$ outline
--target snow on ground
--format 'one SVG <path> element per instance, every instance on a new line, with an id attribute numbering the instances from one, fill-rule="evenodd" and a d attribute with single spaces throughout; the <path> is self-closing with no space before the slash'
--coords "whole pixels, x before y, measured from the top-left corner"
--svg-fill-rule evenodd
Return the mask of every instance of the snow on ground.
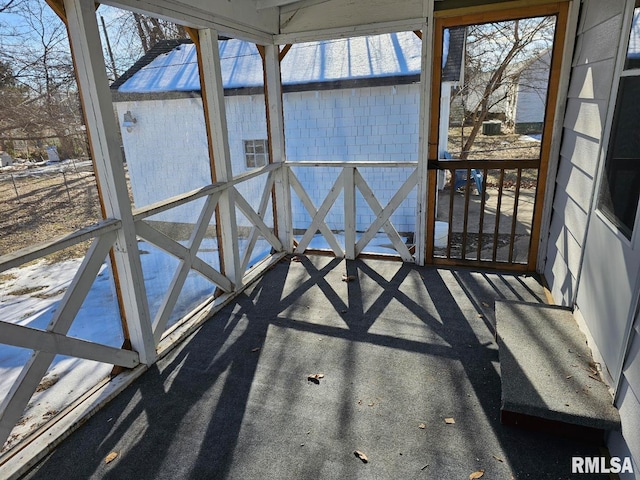
<path id="1" fill-rule="evenodd" d="M 49 265 L 42 261 L 20 268 L 14 268 L 3 273 L 3 278 L 7 279 L 0 284 L 0 319 L 33 328 L 46 329 L 81 262 L 81 259 L 74 259 L 53 265 Z M 109 374 L 112 366 L 58 355 L 31 400 L 22 420 L 12 433 L 10 444 L 36 428 Z M 123 337 L 109 268 L 104 264 L 69 332 L 70 336 L 118 347 L 122 345 Z M 31 350 L 0 344 L 0 397 L 6 396 L 22 367 L 31 358 Z"/>
<path id="2" fill-rule="evenodd" d="M 522 135 L 517 139 L 520 141 L 540 142 L 542 138 L 542 134 L 528 134 L 526 135 Z"/>
<path id="3" fill-rule="evenodd" d="M 78 161 L 80 160 L 67 159 L 59 162 L 51 162 L 45 161 L 33 163 L 14 163 L 13 165 L 0 168 L 0 173 L 12 174 L 16 178 L 20 178 L 45 174 L 58 173 L 81 170 L 92 169 L 92 162 L 89 160 Z"/>
<path id="4" fill-rule="evenodd" d="M 44 260 L 25 266 L 8 270 L 2 273 L 0 288 L 0 320 L 40 329 L 46 329 L 83 259 L 75 259 L 54 264 L 48 264 Z M 20 424 L 13 430 L 9 445 L 13 445 L 22 437 L 39 426 L 110 374 L 112 366 L 92 361 L 57 355 L 26 410 Z M 111 268 L 105 261 L 68 333 L 69 336 L 119 348 L 124 341 Z M 150 311 L 153 318 L 158 311 L 179 263 L 177 259 L 144 242 L 140 242 L 139 247 Z M 214 293 L 215 285 L 191 270 L 169 321 L 169 327 Z M 0 398 L 4 398 L 33 352 L 27 349 L 0 344 Z M 207 239 L 201 244 L 199 257 L 219 269 L 215 239 Z M 270 252 L 265 240 L 260 240 L 253 251 L 258 252 L 251 261 L 251 266 Z M 246 241 L 241 243 L 241 252 Z"/>
<path id="5" fill-rule="evenodd" d="M 0 284 L 0 320 L 38 329 L 46 329 L 83 259 L 73 259 L 55 264 L 48 264 L 44 260 L 3 272 Z M 111 365 L 75 358 L 57 355 L 29 404 L 22 419 L 15 428 L 5 448 L 13 445 L 110 374 Z M 68 333 L 69 336 L 119 348 L 124 340 L 111 268 L 105 261 Z M 151 317 L 155 316 L 170 285 L 179 262 L 176 258 L 145 242 L 139 242 L 139 247 Z M 169 321 L 169 327 L 214 293 L 215 285 L 191 270 Z M 0 344 L 0 399 L 6 396 L 23 367 L 32 355 L 32 350 Z M 216 239 L 205 239 L 199 249 L 199 258 L 219 269 Z M 395 253 L 386 235 L 377 235 L 365 250 L 372 253 Z M 268 255 L 271 246 L 262 238 L 257 242 L 249 267 Z M 328 245 L 321 235 L 316 235 L 309 248 L 329 249 Z M 336 234 L 339 243 L 344 245 L 344 234 Z M 242 240 L 240 246 L 241 255 L 246 247 L 246 240 Z"/>

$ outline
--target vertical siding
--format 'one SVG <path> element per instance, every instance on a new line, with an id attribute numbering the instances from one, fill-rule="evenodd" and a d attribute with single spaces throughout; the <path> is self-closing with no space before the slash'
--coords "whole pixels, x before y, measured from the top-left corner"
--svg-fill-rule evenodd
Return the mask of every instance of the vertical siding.
<path id="1" fill-rule="evenodd" d="M 588 213 L 595 183 L 595 171 L 600 150 L 611 90 L 624 4 L 624 0 L 586 0 L 582 6 L 580 23 L 578 29 L 563 129 L 563 135 L 553 208 L 545 269 L 544 273 L 556 302 L 565 305 L 570 305 L 575 297 L 576 280 L 578 276 L 580 252 L 584 244 Z"/>

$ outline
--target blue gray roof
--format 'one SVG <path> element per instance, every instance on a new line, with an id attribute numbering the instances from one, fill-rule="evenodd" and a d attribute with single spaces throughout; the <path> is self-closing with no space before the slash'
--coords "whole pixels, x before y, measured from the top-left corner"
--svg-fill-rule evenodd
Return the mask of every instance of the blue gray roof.
<path id="1" fill-rule="evenodd" d="M 419 75 L 421 70 L 421 41 L 412 31 L 382 35 L 295 44 L 282 61 L 281 68 L 283 85 L 295 85 L 365 79 L 377 79 L 385 77 L 403 77 Z M 184 41 L 172 41 L 173 43 L 155 48 L 155 52 L 150 52 L 132 67 L 112 88 L 121 93 L 148 93 L 200 91 L 200 84 L 195 45 Z M 218 41 L 224 89 L 260 87 L 264 84 L 261 58 L 255 45 L 235 38 Z"/>

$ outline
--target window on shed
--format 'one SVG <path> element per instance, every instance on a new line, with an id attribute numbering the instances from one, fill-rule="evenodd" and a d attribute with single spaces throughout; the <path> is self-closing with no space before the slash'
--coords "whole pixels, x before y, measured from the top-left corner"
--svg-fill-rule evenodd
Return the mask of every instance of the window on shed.
<path id="1" fill-rule="evenodd" d="M 605 167 L 604 177 L 601 184 L 598 201 L 598 209 L 630 240 L 634 228 L 640 196 L 640 125 L 637 120 L 640 116 L 640 47 L 640 1 L 636 1 L 627 51 L 627 58 L 620 82 Z"/>
<path id="2" fill-rule="evenodd" d="M 265 166 L 268 162 L 268 145 L 267 140 L 261 139 L 259 140 L 244 140 L 245 164 L 247 168 L 255 168 Z"/>

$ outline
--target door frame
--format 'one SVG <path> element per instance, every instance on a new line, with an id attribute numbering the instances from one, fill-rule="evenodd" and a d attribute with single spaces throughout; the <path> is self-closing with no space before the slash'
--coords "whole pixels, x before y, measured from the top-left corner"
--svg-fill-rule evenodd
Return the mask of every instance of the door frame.
<path id="1" fill-rule="evenodd" d="M 556 16 L 556 22 L 541 146 L 538 179 L 532 223 L 528 260 L 526 264 L 516 264 L 500 263 L 499 268 L 504 270 L 527 271 L 536 271 L 541 234 L 541 225 L 544 212 L 549 167 L 555 131 L 555 119 L 560 88 L 569 13 L 570 0 L 526 6 L 489 5 L 486 10 L 462 9 L 434 12 L 433 53 L 433 67 L 431 81 L 431 111 L 429 128 L 428 161 L 428 196 L 426 218 L 425 262 L 429 264 L 457 265 L 484 264 L 485 262 L 443 259 L 434 257 L 434 246 L 436 211 L 436 171 L 434 167 L 438 160 L 438 151 L 440 112 L 443 34 L 444 28 L 544 16 Z M 487 269 L 495 265 L 491 262 L 486 262 Z"/>

